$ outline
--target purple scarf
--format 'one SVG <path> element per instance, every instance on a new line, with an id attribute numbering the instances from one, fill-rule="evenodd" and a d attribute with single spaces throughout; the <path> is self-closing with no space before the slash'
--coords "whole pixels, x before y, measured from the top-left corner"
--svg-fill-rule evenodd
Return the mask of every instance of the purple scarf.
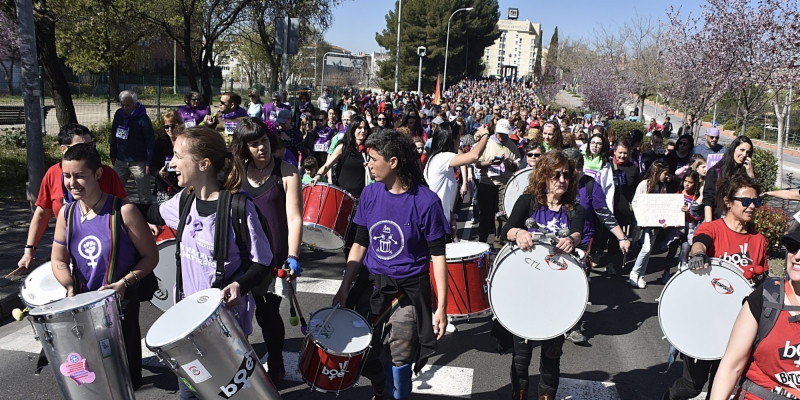
<path id="1" fill-rule="evenodd" d="M 221 114 L 222 119 L 234 119 L 248 116 L 248 114 L 246 110 L 241 107 L 237 107 L 235 111 L 231 112 L 232 113 Z"/>
<path id="2" fill-rule="evenodd" d="M 146 115 L 146 109 L 141 103 L 137 102 L 134 109 L 130 115 L 126 115 L 120 108 L 120 112 L 122 116 L 122 120 L 119 125 L 125 127 L 129 126 L 129 123 L 131 119 L 137 118 L 143 115 Z"/>

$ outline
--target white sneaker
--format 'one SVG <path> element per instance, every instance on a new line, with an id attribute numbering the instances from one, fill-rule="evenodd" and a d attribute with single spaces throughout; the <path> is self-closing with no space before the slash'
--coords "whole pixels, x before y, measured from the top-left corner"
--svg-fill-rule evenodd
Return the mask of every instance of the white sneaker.
<path id="1" fill-rule="evenodd" d="M 646 288 L 647 285 L 643 277 L 639 277 L 637 281 L 637 284 L 638 288 L 642 289 Z"/>
<path id="2" fill-rule="evenodd" d="M 628 281 L 629 284 L 634 287 L 638 287 L 638 280 L 640 279 L 638 275 L 633 273 L 631 273 L 631 274 Z"/>

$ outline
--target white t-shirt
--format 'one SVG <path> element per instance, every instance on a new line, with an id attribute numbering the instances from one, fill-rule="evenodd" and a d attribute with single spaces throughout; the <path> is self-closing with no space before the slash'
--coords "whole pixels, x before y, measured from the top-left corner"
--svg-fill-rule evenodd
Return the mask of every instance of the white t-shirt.
<path id="1" fill-rule="evenodd" d="M 441 200 L 446 218 L 449 224 L 452 208 L 453 208 L 457 192 L 457 185 L 454 168 L 450 168 L 450 163 L 456 155 L 456 153 L 445 152 L 437 154 L 432 158 L 427 160 L 424 172 L 424 176 L 431 190 L 436 193 Z"/>

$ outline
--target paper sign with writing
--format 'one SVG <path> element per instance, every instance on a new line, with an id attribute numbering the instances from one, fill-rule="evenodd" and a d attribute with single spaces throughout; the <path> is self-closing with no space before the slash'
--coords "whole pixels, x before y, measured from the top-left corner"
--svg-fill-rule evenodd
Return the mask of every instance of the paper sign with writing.
<path id="1" fill-rule="evenodd" d="M 633 209 L 638 225 L 644 227 L 660 227 L 664 225 L 670 227 L 685 226 L 685 213 L 680 210 L 685 205 L 683 194 L 636 194 L 633 205 Z"/>
<path id="2" fill-rule="evenodd" d="M 720 153 L 716 154 L 710 154 L 707 159 L 707 170 L 709 170 L 722 160 L 724 154 Z"/>

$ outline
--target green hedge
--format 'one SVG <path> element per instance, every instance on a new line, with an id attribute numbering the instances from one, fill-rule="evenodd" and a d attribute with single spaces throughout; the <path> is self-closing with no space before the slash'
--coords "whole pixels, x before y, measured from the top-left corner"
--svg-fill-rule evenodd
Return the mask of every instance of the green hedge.
<path id="1" fill-rule="evenodd" d="M 745 136 L 753 140 L 761 140 L 763 136 L 763 130 L 756 126 L 751 126 L 746 128 L 745 132 Z"/>
<path id="2" fill-rule="evenodd" d="M 762 186 L 762 192 L 770 191 L 774 189 L 774 184 L 777 177 L 777 160 L 771 151 L 770 151 L 755 147 L 752 158 L 753 164 L 753 169 L 756 177 Z"/>
<path id="3" fill-rule="evenodd" d="M 639 130 L 644 132 L 644 128 L 641 123 L 622 120 L 610 120 L 609 123 L 610 128 L 614 130 L 617 138 L 620 138 L 626 134 L 630 134 L 634 130 Z"/>

